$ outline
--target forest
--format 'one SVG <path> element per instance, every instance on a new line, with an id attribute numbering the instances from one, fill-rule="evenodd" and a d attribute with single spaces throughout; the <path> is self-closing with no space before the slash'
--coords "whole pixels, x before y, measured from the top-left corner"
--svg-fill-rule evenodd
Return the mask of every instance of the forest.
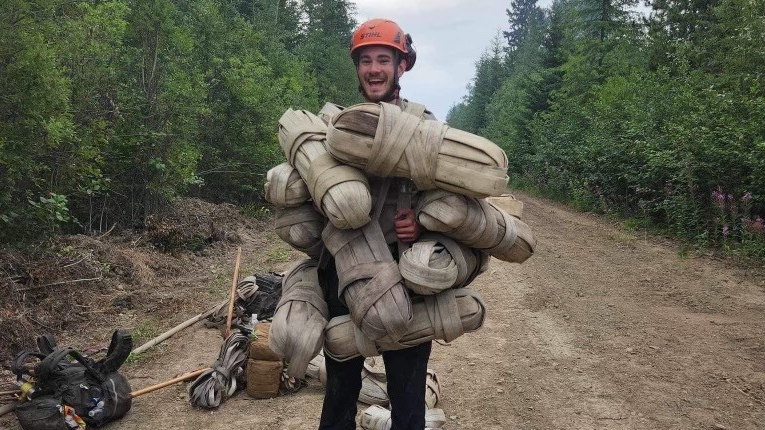
<path id="1" fill-rule="evenodd" d="M 727 255 L 760 262 L 765 259 L 765 85 L 765 3 L 761 0 L 653 0 L 647 13 L 637 13 L 635 0 L 555 0 L 549 9 L 540 8 L 535 0 L 512 0 L 508 9 L 508 27 L 481 56 L 467 96 L 450 110 L 447 121 L 452 126 L 483 135 L 504 148 L 510 160 L 509 175 L 514 186 L 535 190 L 584 210 L 610 214 L 626 220 L 627 227 L 656 229 L 698 249 L 716 248 Z"/>
<path id="2" fill-rule="evenodd" d="M 347 50 L 355 22 L 355 3 L 345 0 L 0 0 L 0 243 L 15 246 L 65 233 L 101 234 L 113 228 L 142 228 L 147 218 L 177 197 L 195 196 L 215 203 L 231 203 L 252 214 L 268 209 L 262 196 L 266 170 L 284 160 L 275 133 L 277 120 L 289 106 L 316 111 L 328 100 L 345 106 L 361 102 Z M 635 12 L 635 0 L 553 0 L 550 7 L 542 7 L 534 0 L 510 0 L 507 7 L 508 27 L 493 41 L 488 41 L 463 100 L 452 106 L 446 121 L 452 126 L 487 137 L 508 152 L 510 185 L 563 201 L 580 209 L 624 218 L 629 227 L 655 229 L 698 247 L 712 247 L 747 260 L 765 261 L 765 84 L 765 3 L 761 0 L 654 0 L 647 14 Z"/>

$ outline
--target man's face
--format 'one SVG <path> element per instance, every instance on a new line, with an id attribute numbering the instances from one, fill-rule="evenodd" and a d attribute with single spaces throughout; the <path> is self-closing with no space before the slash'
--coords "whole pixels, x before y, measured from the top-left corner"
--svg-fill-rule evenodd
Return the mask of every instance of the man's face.
<path id="1" fill-rule="evenodd" d="M 392 91 L 394 84 L 396 75 L 399 77 L 403 75 L 406 65 L 405 59 L 401 61 L 397 68 L 393 49 L 385 46 L 369 46 L 361 48 L 357 73 L 364 97 L 369 102 L 380 102 Z"/>

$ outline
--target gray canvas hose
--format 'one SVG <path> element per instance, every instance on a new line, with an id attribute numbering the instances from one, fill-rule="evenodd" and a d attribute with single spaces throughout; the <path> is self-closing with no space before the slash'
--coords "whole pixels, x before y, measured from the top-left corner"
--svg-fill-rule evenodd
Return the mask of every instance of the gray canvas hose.
<path id="1" fill-rule="evenodd" d="M 220 350 L 219 356 L 211 369 L 201 374 L 189 387 L 189 397 L 192 405 L 203 408 L 217 408 L 226 399 L 235 393 L 243 381 L 244 375 L 244 368 L 247 356 L 248 337 L 239 330 L 235 330 L 224 342 Z"/>

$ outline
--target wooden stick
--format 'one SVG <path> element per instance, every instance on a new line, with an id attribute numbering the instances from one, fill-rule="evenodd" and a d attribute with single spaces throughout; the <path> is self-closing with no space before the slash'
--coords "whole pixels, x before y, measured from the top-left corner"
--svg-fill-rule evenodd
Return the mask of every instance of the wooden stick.
<path id="1" fill-rule="evenodd" d="M 34 285 L 29 287 L 19 288 L 15 290 L 20 292 L 33 290 L 40 289 L 53 286 L 78 283 L 92 281 L 99 281 L 103 279 L 103 277 L 98 277 L 94 278 L 90 278 L 70 280 L 55 282 L 47 284 L 39 285 Z"/>
<path id="2" fill-rule="evenodd" d="M 12 403 L 10 403 L 1 407 L 0 408 L 0 416 L 2 416 L 15 410 L 19 404 L 21 402 L 15 401 Z"/>
<path id="3" fill-rule="evenodd" d="M 230 299 L 224 300 L 211 309 L 200 314 L 159 335 L 157 337 L 134 349 L 130 354 L 138 354 L 164 341 L 176 333 L 213 314 L 224 307 L 228 302 L 229 306 L 229 320 L 227 324 L 227 332 L 230 331 L 231 320 L 232 318 L 233 301 Z M 240 257 L 241 253 L 241 246 L 238 251 L 235 267 L 233 289 L 231 297 L 236 298 L 236 291 Z"/>
<path id="4" fill-rule="evenodd" d="M 133 392 L 131 392 L 131 397 L 134 398 L 179 382 L 193 378 L 197 377 L 211 368 L 203 368 L 182 375 L 167 381 L 150 386 Z"/>
<path id="5" fill-rule="evenodd" d="M 216 312 L 221 306 L 225 306 L 226 302 L 225 300 L 213 308 L 198 315 L 161 334 L 155 338 L 138 347 L 131 351 L 131 354 L 138 354 L 162 342 L 181 330 L 190 326 Z"/>
<path id="6" fill-rule="evenodd" d="M 239 247 L 237 251 L 237 255 L 235 263 L 235 267 L 233 277 L 232 286 L 230 292 L 228 312 L 225 335 L 226 339 L 230 335 L 232 323 L 235 300 L 236 300 L 238 279 L 239 268 L 241 255 L 241 247 Z"/>
<path id="7" fill-rule="evenodd" d="M 8 391 L 0 391 L 0 396 L 5 395 L 11 395 L 20 394 L 21 392 L 21 390 L 12 390 Z"/>

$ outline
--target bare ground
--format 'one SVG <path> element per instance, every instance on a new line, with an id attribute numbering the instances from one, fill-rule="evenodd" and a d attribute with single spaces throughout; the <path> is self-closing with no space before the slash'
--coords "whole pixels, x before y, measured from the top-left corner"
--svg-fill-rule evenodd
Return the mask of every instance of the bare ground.
<path id="1" fill-rule="evenodd" d="M 446 412 L 448 429 L 765 429 L 765 276 L 723 260 L 706 257 L 681 257 L 675 245 L 667 241 L 619 229 L 601 217 L 578 213 L 547 201 L 522 195 L 525 205 L 524 220 L 532 227 L 539 241 L 536 255 L 521 266 L 492 260 L 490 269 L 471 286 L 482 293 L 489 308 L 484 328 L 445 345 L 434 345 L 431 363 L 441 382 L 441 401 L 438 406 Z M 60 334 L 61 343 L 84 345 L 107 339 L 111 330 L 120 326 L 132 330 L 138 344 L 223 300 L 230 287 L 237 245 L 243 248 L 241 275 L 283 270 L 300 255 L 289 251 L 262 223 L 241 223 L 233 216 L 221 223 L 229 238 L 212 245 L 199 255 L 161 253 L 128 240 L 110 242 L 109 249 L 129 260 L 128 275 L 110 279 L 110 288 L 97 297 L 103 308 L 90 308 L 88 331 L 76 323 Z M 311 380 L 299 393 L 269 400 L 253 400 L 241 391 L 213 412 L 190 408 L 183 383 L 136 398 L 128 416 L 106 428 L 121 429 L 316 429 L 322 401 L 322 387 Z M 213 363 L 222 340 L 218 331 L 196 324 L 123 368 L 135 390 Z M 0 428 L 19 429 L 11 414 L 0 419 Z"/>

